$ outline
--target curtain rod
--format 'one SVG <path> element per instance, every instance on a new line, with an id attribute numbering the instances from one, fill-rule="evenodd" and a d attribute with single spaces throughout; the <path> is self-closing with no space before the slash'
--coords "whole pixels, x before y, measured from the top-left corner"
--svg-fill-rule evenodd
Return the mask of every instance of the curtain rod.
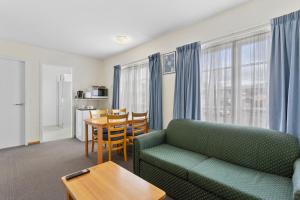
<path id="1" fill-rule="evenodd" d="M 211 43 L 219 43 L 223 41 L 228 40 L 232 37 L 234 36 L 237 37 L 245 37 L 249 36 L 250 33 L 255 33 L 253 32 L 261 33 L 269 31 L 270 25 L 270 23 L 267 23 L 259 25 L 253 27 L 249 27 L 239 31 L 233 32 L 224 36 L 216 37 L 216 38 L 200 42 L 200 41 L 197 42 L 201 43 L 201 46 L 205 46 L 210 44 Z"/>
<path id="2" fill-rule="evenodd" d="M 218 37 L 204 41 L 196 41 L 199 43 L 206 45 L 213 42 L 217 42 L 228 38 L 233 36 L 245 33 L 251 31 L 257 31 L 261 29 L 266 29 L 269 25 L 270 27 L 270 23 L 265 23 L 263 24 L 246 28 L 242 30 L 234 32 L 231 33 L 223 36 Z M 128 65 L 134 64 L 137 63 L 148 60 L 148 56 L 147 58 L 145 58 L 134 61 L 124 64 L 121 65 L 121 67 Z M 166 52 L 161 53 L 161 55 L 167 54 L 175 51 L 173 49 L 172 51 Z"/>
<path id="3" fill-rule="evenodd" d="M 147 62 L 148 61 L 148 57 L 146 58 L 141 59 L 134 61 L 130 62 L 126 64 L 122 64 L 121 67 L 124 67 L 128 65 L 140 63 L 143 63 L 143 61 Z M 128 67 L 130 67 L 129 65 Z"/>

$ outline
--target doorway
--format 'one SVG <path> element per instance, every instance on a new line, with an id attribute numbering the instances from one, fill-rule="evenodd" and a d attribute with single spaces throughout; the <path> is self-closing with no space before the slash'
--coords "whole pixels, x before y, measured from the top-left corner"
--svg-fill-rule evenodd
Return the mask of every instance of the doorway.
<path id="1" fill-rule="evenodd" d="M 25 144 L 25 63 L 20 61 L 5 59 L 0 58 L 0 92 L 1 90 L 0 109 L 2 114 L 0 116 L 0 149 L 18 146 Z"/>
<path id="2" fill-rule="evenodd" d="M 68 67 L 64 67 L 51 65 L 42 65 L 41 80 L 41 112 L 42 142 L 46 142 L 56 140 L 70 138 L 72 137 L 72 68 Z"/>

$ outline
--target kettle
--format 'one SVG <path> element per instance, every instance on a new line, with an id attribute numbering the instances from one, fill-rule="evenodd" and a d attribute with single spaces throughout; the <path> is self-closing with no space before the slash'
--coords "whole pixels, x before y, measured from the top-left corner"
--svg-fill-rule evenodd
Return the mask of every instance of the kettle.
<path id="1" fill-rule="evenodd" d="M 77 98 L 83 98 L 83 91 L 77 91 Z"/>

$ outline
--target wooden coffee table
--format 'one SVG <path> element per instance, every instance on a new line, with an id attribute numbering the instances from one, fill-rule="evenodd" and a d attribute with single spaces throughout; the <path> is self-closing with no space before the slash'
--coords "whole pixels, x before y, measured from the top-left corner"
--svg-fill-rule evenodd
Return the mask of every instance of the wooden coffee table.
<path id="1" fill-rule="evenodd" d="M 150 200 L 164 200 L 166 195 L 165 192 L 132 173 L 116 164 L 110 161 L 109 162 L 103 163 L 90 168 L 90 173 L 77 177 L 68 181 L 62 176 L 62 180 L 67 190 L 67 195 L 68 199 L 81 200 L 126 200 L 137 199 L 141 200 L 145 199 Z"/>

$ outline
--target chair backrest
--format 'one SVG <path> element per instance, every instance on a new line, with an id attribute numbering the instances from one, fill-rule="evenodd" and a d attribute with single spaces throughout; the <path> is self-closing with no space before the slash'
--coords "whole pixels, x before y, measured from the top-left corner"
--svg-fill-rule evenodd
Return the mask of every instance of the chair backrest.
<path id="1" fill-rule="evenodd" d="M 112 109 L 106 109 L 107 113 L 107 115 L 113 114 L 112 113 Z"/>
<path id="2" fill-rule="evenodd" d="M 200 153 L 209 157 L 214 157 L 231 163 L 265 172 L 282 176 L 291 177 L 293 170 L 293 165 L 295 161 L 299 156 L 299 151 L 298 140 L 290 135 L 267 129 L 255 128 L 231 125 L 220 124 L 188 120 L 172 120 L 169 124 L 166 133 L 166 139 L 167 143 L 184 149 Z"/>
<path id="3" fill-rule="evenodd" d="M 90 118 L 95 119 L 102 117 L 108 116 L 107 115 L 107 111 L 105 110 L 91 110 L 90 113 Z"/>
<path id="4" fill-rule="evenodd" d="M 147 120 L 147 112 L 143 113 L 136 113 L 132 112 L 132 135 L 133 137 L 138 134 L 141 133 L 146 133 L 147 131 L 147 125 L 148 127 Z"/>
<path id="5" fill-rule="evenodd" d="M 128 112 L 127 114 L 119 115 L 107 115 L 107 121 L 108 137 L 110 141 L 113 138 L 119 138 L 121 137 L 125 139 L 126 141 L 126 133 L 128 122 Z"/>
<path id="6" fill-rule="evenodd" d="M 116 114 L 126 114 L 126 108 L 122 108 L 118 109 L 113 109 L 111 110 L 111 114 L 115 115 Z"/>

